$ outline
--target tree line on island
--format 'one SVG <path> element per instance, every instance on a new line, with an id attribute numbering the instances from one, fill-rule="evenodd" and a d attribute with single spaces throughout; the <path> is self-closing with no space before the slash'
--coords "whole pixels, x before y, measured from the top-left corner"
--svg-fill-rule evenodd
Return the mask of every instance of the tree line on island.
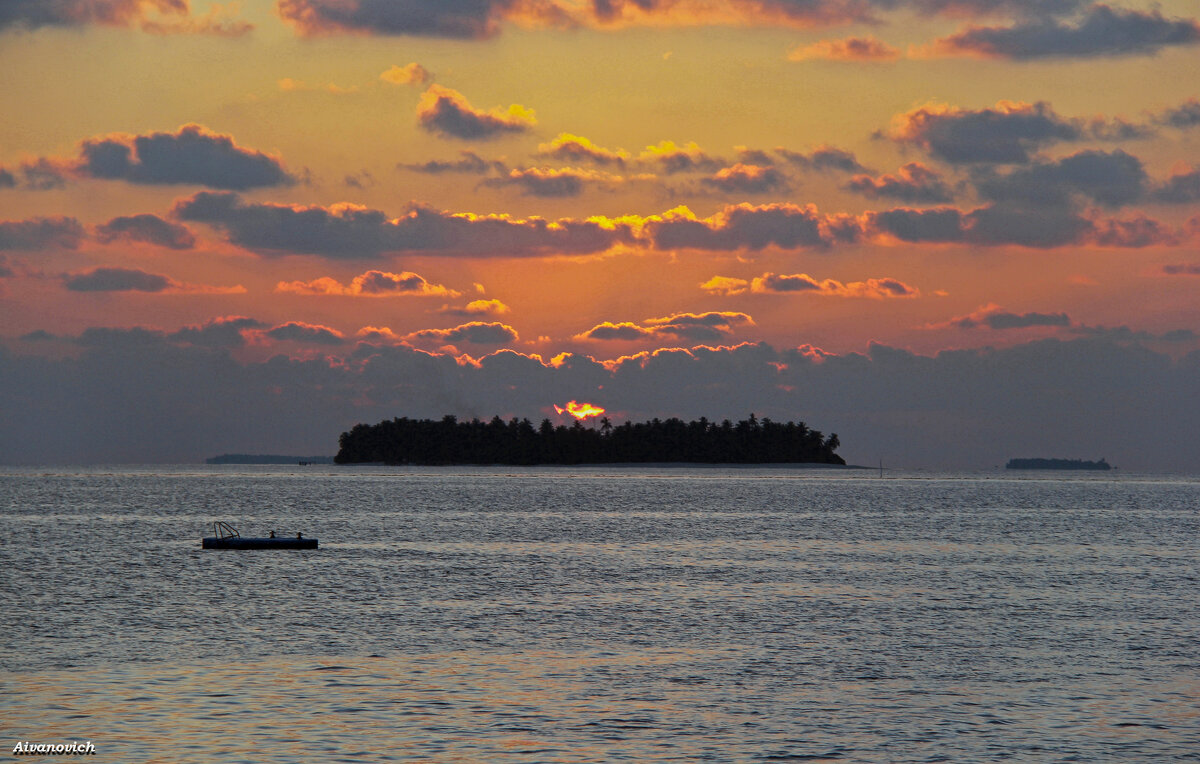
<path id="1" fill-rule="evenodd" d="M 816 463 L 842 465 L 846 462 L 835 453 L 840 444 L 836 433 L 827 437 L 801 422 L 780 423 L 751 414 L 745 421 L 713 423 L 704 418 L 689 422 L 674 418 L 614 426 L 606 416 L 589 428 L 578 420 L 571 426 L 555 425 L 545 418 L 536 429 L 529 419 L 459 421 L 450 414 L 440 420 L 396 418 L 375 425 L 359 424 L 340 436 L 337 464 L 368 463 L 438 465 L 455 464 L 506 464 L 510 465 L 679 462 L 698 463 Z"/>

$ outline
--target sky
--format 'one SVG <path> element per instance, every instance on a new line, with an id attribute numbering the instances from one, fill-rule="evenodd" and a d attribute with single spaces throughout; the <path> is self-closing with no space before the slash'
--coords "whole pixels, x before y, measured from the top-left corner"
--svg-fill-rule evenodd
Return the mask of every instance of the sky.
<path id="1" fill-rule="evenodd" d="M 1013 457 L 1105 458 L 1126 471 L 1200 471 L 1200 16 L 1194 1 L 972 0 L 250 0 L 222 4 L 177 0 L 0 0 L 0 464 L 192 463 L 220 453 L 332 454 L 348 428 L 397 416 L 572 420 L 555 408 L 576 400 L 604 408 L 612 420 L 770 417 L 837 434 L 848 462 L 918 468 L 990 469 Z"/>

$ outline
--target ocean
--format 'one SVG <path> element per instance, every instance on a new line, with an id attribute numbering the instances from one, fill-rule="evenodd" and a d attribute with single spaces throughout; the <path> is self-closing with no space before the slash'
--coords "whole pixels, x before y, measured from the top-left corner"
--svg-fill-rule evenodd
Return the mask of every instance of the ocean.
<path id="1" fill-rule="evenodd" d="M 0 468 L 0 745 L 92 743 L 96 762 L 976 762 L 1200 761 L 1200 477 L 995 471 L 969 474 L 786 468 L 419 468 L 235 465 L 78 468 Z M 218 551 L 199 548 L 215 519 L 230 522 L 248 536 L 303 533 L 321 540 L 317 551 Z"/>

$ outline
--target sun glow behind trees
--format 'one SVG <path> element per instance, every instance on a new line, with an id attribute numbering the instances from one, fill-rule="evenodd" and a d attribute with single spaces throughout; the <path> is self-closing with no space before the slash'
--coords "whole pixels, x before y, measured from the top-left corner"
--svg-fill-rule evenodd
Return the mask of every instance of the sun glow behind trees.
<path id="1" fill-rule="evenodd" d="M 587 402 L 580 403 L 574 400 L 570 400 L 563 408 L 555 404 L 554 407 L 555 411 L 559 414 L 567 413 L 578 420 L 583 421 L 590 417 L 595 417 L 604 414 L 606 410 L 603 408 Z"/>

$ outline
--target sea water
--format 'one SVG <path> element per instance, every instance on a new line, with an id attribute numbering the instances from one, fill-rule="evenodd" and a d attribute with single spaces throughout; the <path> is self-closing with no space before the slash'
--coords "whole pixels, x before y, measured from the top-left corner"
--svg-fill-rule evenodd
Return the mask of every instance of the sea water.
<path id="1" fill-rule="evenodd" d="M 786 761 L 889 762 L 1200 760 L 1200 479 L 1073 473 L 934 474 L 801 469 L 245 467 L 0 469 L 0 744 L 91 742 L 101 762 L 431 762 Z M 232 522 L 245 535 L 301 532 L 320 539 L 319 551 L 201 551 L 214 519 Z"/>

